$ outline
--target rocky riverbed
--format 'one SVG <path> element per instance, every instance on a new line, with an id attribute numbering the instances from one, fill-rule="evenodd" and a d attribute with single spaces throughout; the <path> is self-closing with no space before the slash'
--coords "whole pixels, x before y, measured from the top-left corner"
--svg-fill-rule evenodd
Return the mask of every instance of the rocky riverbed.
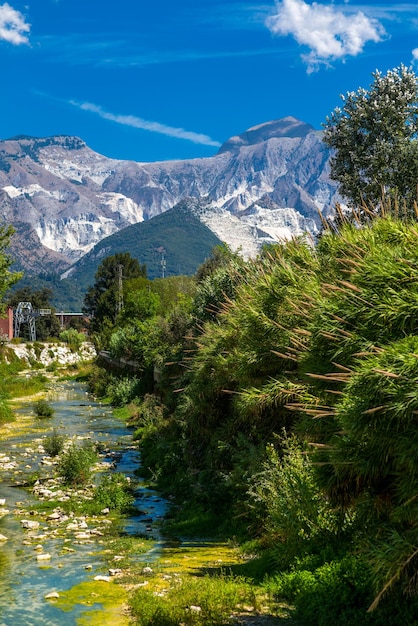
<path id="1" fill-rule="evenodd" d="M 81 384 L 66 382 L 52 385 L 47 398 L 54 411 L 53 418 L 35 419 L 33 399 L 16 405 L 17 421 L 0 428 L 0 626 L 64 626 L 93 624 L 123 626 L 134 623 L 154 624 L 152 614 L 171 615 L 165 623 L 178 623 L 176 615 L 187 617 L 187 624 L 203 624 L 228 594 L 234 596 L 229 615 L 232 623 L 250 626 L 288 623 L 286 607 L 272 607 L 263 593 L 247 583 L 235 583 L 223 578 L 234 567 L 239 567 L 246 561 L 235 546 L 213 540 L 177 538 L 170 540 L 160 538 L 159 524 L 166 512 L 166 502 L 140 481 L 136 471 L 140 466 L 140 455 L 132 443 L 132 432 L 115 419 L 110 408 L 92 400 Z M 67 486 L 57 471 L 60 456 L 48 456 L 46 442 L 53 430 L 65 437 L 64 453 L 69 447 L 95 443 L 99 453 L 91 478 L 82 486 Z M 91 512 L 91 504 L 103 476 L 115 471 L 123 475 L 133 488 L 134 508 L 129 515 L 120 515 L 106 507 Z"/>
<path id="2" fill-rule="evenodd" d="M 109 408 L 92 401 L 83 387 L 76 383 L 57 384 L 50 392 L 49 401 L 54 410 L 54 418 L 36 419 L 31 401 L 17 407 L 17 421 L 0 428 L 0 626 L 74 624 L 94 610 L 101 615 L 100 623 L 105 623 L 106 613 L 112 614 L 112 624 L 127 624 L 124 604 L 127 591 L 121 586 L 112 584 L 126 573 L 133 561 L 140 570 L 148 566 L 146 554 L 158 538 L 158 523 L 165 511 L 165 503 L 157 494 L 143 485 L 135 474 L 139 464 L 139 454 L 131 444 L 131 432 L 114 418 Z M 66 438 L 63 453 L 71 446 L 95 442 L 100 450 L 91 478 L 86 485 L 67 486 L 56 471 L 60 457 L 49 456 L 44 448 L 53 428 Z M 93 514 L 88 513 L 95 489 L 104 473 L 123 472 L 126 481 L 132 483 L 135 508 L 130 516 L 117 515 L 106 506 Z M 75 590 L 81 585 L 88 585 L 81 598 Z M 125 551 L 123 538 L 129 537 L 129 555 Z"/>

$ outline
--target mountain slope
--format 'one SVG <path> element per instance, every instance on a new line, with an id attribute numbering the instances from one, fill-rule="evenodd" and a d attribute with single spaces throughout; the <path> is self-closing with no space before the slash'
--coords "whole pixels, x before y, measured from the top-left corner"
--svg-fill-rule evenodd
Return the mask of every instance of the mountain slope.
<path id="1" fill-rule="evenodd" d="M 186 202 L 181 202 L 176 207 L 165 212 L 150 220 L 130 226 L 102 240 L 70 269 L 62 275 L 71 280 L 84 290 L 90 285 L 94 283 L 94 277 L 98 267 L 104 257 L 121 252 L 128 252 L 142 264 L 146 264 L 148 278 L 161 277 L 163 272 L 161 262 L 165 260 L 164 275 L 193 275 L 197 268 L 211 253 L 213 247 L 222 243 L 193 213 Z"/>
<path id="2" fill-rule="evenodd" d="M 230 221 L 231 246 L 235 245 L 233 234 L 240 229 L 239 245 L 245 254 L 252 255 L 265 240 L 294 233 L 294 228 L 315 232 L 320 222 L 318 212 L 329 214 L 338 200 L 336 183 L 329 179 L 329 152 L 321 139 L 321 134 L 297 119 L 290 117 L 256 126 L 225 142 L 217 154 L 209 158 L 149 163 L 111 160 L 90 150 L 80 138 L 60 136 L 40 139 L 19 137 L 0 142 L 0 218 L 9 223 L 26 225 L 26 236 L 33 242 L 31 255 L 24 254 L 24 247 L 14 244 L 12 251 L 17 257 L 21 266 L 31 272 L 54 267 L 60 272 L 90 251 L 98 242 L 128 226 L 153 219 L 187 198 L 198 200 L 206 197 L 208 204 L 204 212 L 207 226 L 222 238 L 225 223 Z M 251 234 L 263 223 L 261 236 L 254 238 Z M 203 212 L 195 213 L 202 220 Z"/>

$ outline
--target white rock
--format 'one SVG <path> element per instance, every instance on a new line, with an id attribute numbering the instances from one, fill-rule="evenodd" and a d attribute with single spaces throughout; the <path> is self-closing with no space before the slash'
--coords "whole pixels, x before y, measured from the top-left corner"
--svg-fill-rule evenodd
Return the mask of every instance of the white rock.
<path id="1" fill-rule="evenodd" d="M 98 581 L 109 582 L 112 580 L 110 576 L 102 575 L 98 575 L 94 577 L 94 581 Z"/>
<path id="2" fill-rule="evenodd" d="M 90 539 L 91 537 L 89 532 L 85 532 L 81 533 L 76 533 L 75 535 L 75 539 L 80 540 Z"/>
<path id="3" fill-rule="evenodd" d="M 5 536 L 1 534 L 0 535 L 0 542 L 3 542 L 8 540 L 9 539 Z"/>
<path id="4" fill-rule="evenodd" d="M 44 596 L 45 599 L 58 599 L 60 597 L 58 593 L 59 592 L 51 592 Z"/>
<path id="5" fill-rule="evenodd" d="M 40 527 L 40 523 L 38 521 L 26 520 L 21 520 L 21 524 L 24 529 L 28 529 L 33 530 L 37 529 Z"/>
<path id="6" fill-rule="evenodd" d="M 61 514 L 58 512 L 54 512 L 46 517 L 48 518 L 46 519 L 51 520 L 59 520 L 61 518 Z"/>
<path id="7" fill-rule="evenodd" d="M 47 553 L 42 553 L 44 554 L 38 554 L 36 558 L 37 558 L 37 561 L 46 561 L 51 559 L 51 555 Z"/>
<path id="8" fill-rule="evenodd" d="M 108 571 L 110 576 L 115 576 L 122 573 L 122 570 L 119 568 L 114 568 L 113 570 L 111 567 Z"/>

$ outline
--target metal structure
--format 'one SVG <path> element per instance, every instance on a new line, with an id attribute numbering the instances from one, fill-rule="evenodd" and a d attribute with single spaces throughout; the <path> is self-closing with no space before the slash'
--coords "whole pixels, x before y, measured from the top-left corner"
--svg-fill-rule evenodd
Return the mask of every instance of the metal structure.
<path id="1" fill-rule="evenodd" d="M 166 266 L 166 262 L 165 255 L 166 254 L 162 253 L 161 258 L 161 266 L 162 278 L 166 277 L 165 276 Z"/>
<path id="2" fill-rule="evenodd" d="M 117 313 L 120 313 L 122 310 L 124 305 L 123 304 L 123 265 L 119 263 L 118 268 L 118 296 L 117 309 Z"/>
<path id="3" fill-rule="evenodd" d="M 21 324 L 28 324 L 29 330 L 29 337 L 31 341 L 36 341 L 36 326 L 35 319 L 37 314 L 33 308 L 31 302 L 19 302 L 15 312 L 14 329 L 14 337 L 20 337 Z"/>
<path id="4" fill-rule="evenodd" d="M 14 314 L 14 336 L 19 338 L 22 324 L 28 324 L 29 336 L 30 341 L 36 341 L 36 319 L 38 316 L 51 315 L 51 309 L 43 308 L 37 310 L 33 308 L 31 302 L 19 302 Z"/>

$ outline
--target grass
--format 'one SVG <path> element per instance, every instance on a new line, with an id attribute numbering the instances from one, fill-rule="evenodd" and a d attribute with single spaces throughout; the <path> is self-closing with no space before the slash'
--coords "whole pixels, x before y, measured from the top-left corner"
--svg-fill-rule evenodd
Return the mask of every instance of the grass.
<path id="1" fill-rule="evenodd" d="M 188 626 L 202 624 L 209 626 L 218 626 L 224 624 L 232 624 L 234 620 L 233 614 L 247 610 L 256 608 L 257 600 L 253 587 L 244 580 L 234 579 L 221 575 L 213 578 L 209 576 L 195 577 L 173 577 L 170 581 L 170 585 L 164 590 L 156 593 L 144 587 L 135 593 L 130 602 L 131 610 L 139 626 L 177 626 L 181 624 Z"/>
<path id="2" fill-rule="evenodd" d="M 45 385 L 48 380 L 46 376 L 38 372 L 30 374 L 26 377 L 12 374 L 2 371 L 4 368 L 0 368 L 1 383 L 0 386 L 0 393 L 8 398 L 18 398 L 31 396 L 45 389 Z"/>

